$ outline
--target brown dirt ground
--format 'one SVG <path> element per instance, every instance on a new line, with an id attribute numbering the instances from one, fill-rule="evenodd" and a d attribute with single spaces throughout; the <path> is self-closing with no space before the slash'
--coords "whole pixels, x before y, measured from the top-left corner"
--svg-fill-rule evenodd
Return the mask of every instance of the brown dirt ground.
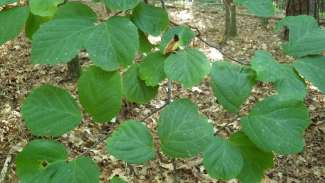
<path id="1" fill-rule="evenodd" d="M 0 47 L 0 171 L 7 156 L 13 156 L 5 181 L 7 183 L 14 183 L 19 182 L 15 173 L 15 166 L 14 157 L 28 142 L 34 138 L 26 128 L 21 118 L 20 107 L 25 97 L 33 87 L 46 83 L 50 83 L 67 89 L 76 97 L 76 82 L 68 79 L 66 65 L 49 66 L 45 65 L 30 65 L 30 56 L 31 44 L 23 35 L 18 38 Z M 202 167 L 201 158 L 195 158 L 184 160 L 177 160 L 173 162 L 160 154 L 159 158 L 142 166 L 128 165 L 121 161 L 117 160 L 106 152 L 104 144 L 100 144 L 93 148 L 92 147 L 97 141 L 113 131 L 118 124 L 94 124 L 89 117 L 85 115 L 83 122 L 80 126 L 71 132 L 57 139 L 70 149 L 70 158 L 76 157 L 84 152 L 97 162 L 101 169 L 101 181 L 106 182 L 114 175 L 119 175 L 129 182 L 172 182 L 175 176 L 178 181 L 191 183 L 198 182 L 206 183 L 211 182 L 224 182 L 210 179 Z M 267 172 L 263 181 L 264 183 L 277 182 L 289 183 L 293 182 L 312 183 L 325 183 L 325 97 L 309 85 L 309 93 L 305 101 L 309 109 L 312 123 L 305 133 L 306 145 L 304 151 L 298 154 L 287 156 L 277 156 L 275 160 L 275 167 Z M 239 36 L 233 40 L 229 41 L 224 45 L 223 50 L 227 55 L 232 55 L 235 59 L 248 60 L 258 48 L 270 51 L 281 62 L 289 62 L 293 60 L 282 53 L 279 46 L 281 42 L 279 35 L 273 32 L 274 23 L 273 19 L 267 28 L 262 26 L 257 18 L 238 16 L 238 22 Z M 218 134 L 226 137 L 239 129 L 239 116 L 229 114 L 216 102 L 209 85 L 209 78 L 206 78 L 199 86 L 186 90 L 174 83 L 173 94 L 174 98 L 191 98 L 199 107 L 200 111 L 208 117 L 214 124 Z M 223 25 L 223 12 L 210 13 L 194 12 L 192 17 L 188 22 L 180 20 L 176 16 L 182 11 L 173 9 L 171 13 L 172 19 L 177 22 L 186 23 L 199 27 L 206 39 L 213 43 L 222 41 Z M 125 118 L 140 119 L 163 104 L 166 97 L 166 84 L 163 84 L 156 99 L 145 105 L 136 105 L 126 114 Z M 274 92 L 270 85 L 260 84 L 254 88 L 252 95 L 244 105 L 240 114 L 244 115 L 257 101 Z M 156 126 L 159 113 L 155 114 L 145 121 L 148 127 L 156 134 Z M 83 68 L 90 64 L 85 54 L 81 54 Z M 196 40 L 194 45 L 205 51 L 209 48 Z M 158 139 L 155 134 L 155 141 L 158 147 Z M 174 163 L 176 170 L 172 169 Z M 236 182 L 235 179 L 228 182 Z"/>

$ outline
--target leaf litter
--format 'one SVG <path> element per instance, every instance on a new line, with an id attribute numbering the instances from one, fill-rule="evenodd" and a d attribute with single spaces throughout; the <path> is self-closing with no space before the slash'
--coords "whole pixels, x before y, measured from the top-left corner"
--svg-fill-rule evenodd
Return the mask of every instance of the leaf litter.
<path id="1" fill-rule="evenodd" d="M 2 169 L 8 156 L 14 157 L 29 141 L 36 138 L 32 136 L 21 119 L 20 108 L 24 99 L 33 87 L 48 83 L 67 89 L 76 99 L 76 82 L 68 79 L 66 65 L 60 65 L 51 66 L 45 65 L 30 65 L 30 57 L 31 43 L 22 35 L 16 39 L 0 46 L 0 169 Z M 209 178 L 202 165 L 202 158 L 198 157 L 184 160 L 178 159 L 174 161 L 170 160 L 161 153 L 157 154 L 156 160 L 151 161 L 144 165 L 130 165 L 113 157 L 106 152 L 104 143 L 96 144 L 98 139 L 102 139 L 117 128 L 117 123 L 98 124 L 92 122 L 91 118 L 86 114 L 82 123 L 79 127 L 57 139 L 70 149 L 70 159 L 82 154 L 87 155 L 96 161 L 101 170 L 101 182 L 108 182 L 114 175 L 118 175 L 128 182 L 149 182 L 170 182 L 199 183 L 225 182 L 234 183 L 239 181 L 234 180 L 226 181 L 220 181 Z M 325 96 L 308 84 L 309 93 L 305 101 L 309 108 L 312 123 L 305 133 L 306 146 L 303 152 L 295 155 L 283 156 L 277 156 L 275 160 L 275 167 L 267 172 L 264 178 L 263 183 L 290 182 L 304 182 L 317 183 L 325 182 Z M 222 47 L 221 52 L 208 46 L 195 39 L 192 46 L 199 48 L 207 54 L 211 62 L 224 59 L 222 53 L 247 62 L 254 54 L 256 50 L 261 49 L 271 52 L 278 61 L 289 64 L 294 59 L 283 54 L 280 48 L 281 43 L 281 35 L 272 31 L 276 22 L 272 19 L 266 27 L 261 26 L 260 20 L 252 17 L 237 16 L 239 35 L 235 39 L 227 41 Z M 184 89 L 178 83 L 173 84 L 173 98 L 189 98 L 197 104 L 201 112 L 208 117 L 215 127 L 215 132 L 223 137 L 227 137 L 239 129 L 239 116 L 226 112 L 217 102 L 209 85 L 209 78 L 206 78 L 201 84 L 189 89 Z M 207 13 L 200 10 L 171 8 L 169 12 L 172 20 L 180 24 L 185 23 L 199 28 L 205 40 L 213 44 L 221 42 L 223 38 L 224 24 L 224 15 L 222 10 Z M 145 105 L 134 105 L 122 111 L 124 119 L 141 119 L 164 104 L 167 97 L 166 82 L 160 86 L 160 91 L 156 99 Z M 253 90 L 252 94 L 243 106 L 240 112 L 241 116 L 246 114 L 256 102 L 269 95 L 275 94 L 271 85 L 259 83 Z M 157 134 L 157 121 L 160 113 L 156 113 L 144 121 L 153 133 L 156 147 L 159 148 L 159 140 Z M 13 183 L 19 182 L 15 172 L 15 163 L 13 159 L 9 164 L 6 178 L 4 182 Z M 81 52 L 80 57 L 83 68 L 89 65 L 89 59 L 86 53 Z M 102 16 L 103 8 L 94 6 L 94 9 L 99 10 Z"/>

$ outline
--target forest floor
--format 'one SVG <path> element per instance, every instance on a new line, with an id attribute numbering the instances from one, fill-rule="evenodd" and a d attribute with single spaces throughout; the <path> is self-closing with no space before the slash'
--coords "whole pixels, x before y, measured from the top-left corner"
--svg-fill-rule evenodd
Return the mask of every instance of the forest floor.
<path id="1" fill-rule="evenodd" d="M 22 35 L 0 47 L 0 172 L 4 165 L 4 161 L 9 160 L 9 164 L 5 183 L 14 183 L 19 182 L 15 173 L 15 155 L 31 140 L 35 138 L 30 134 L 21 118 L 20 108 L 25 96 L 35 87 L 47 83 L 59 86 L 68 90 L 76 97 L 76 82 L 68 79 L 66 65 L 60 65 L 51 66 L 45 65 L 31 65 L 30 60 L 31 43 Z M 110 134 L 118 125 L 117 123 L 103 124 L 97 124 L 92 122 L 89 116 L 85 115 L 83 122 L 79 127 L 57 139 L 69 148 L 71 158 L 78 156 L 84 152 L 97 162 L 101 170 L 101 181 L 106 183 L 114 175 L 119 175 L 129 182 L 149 183 L 154 182 L 173 182 L 175 178 L 180 182 L 194 183 L 199 182 L 205 183 L 210 182 L 224 182 L 210 179 L 202 166 L 202 161 L 201 157 L 183 160 L 178 159 L 173 162 L 162 155 L 145 165 L 141 166 L 129 165 L 117 160 L 106 152 L 104 142 L 93 148 L 97 141 L 104 138 L 106 134 Z M 305 134 L 306 145 L 304 151 L 298 154 L 286 156 L 276 156 L 274 168 L 266 172 L 263 182 L 268 183 L 282 182 L 287 183 L 293 182 L 314 183 L 325 183 L 325 96 L 320 94 L 316 89 L 309 85 L 309 93 L 305 101 L 310 111 L 311 123 Z M 222 48 L 222 52 L 236 59 L 248 63 L 256 50 L 260 49 L 270 51 L 279 62 L 290 62 L 294 59 L 284 55 L 280 48 L 281 43 L 280 34 L 273 31 L 276 20 L 271 20 L 267 26 L 262 26 L 259 19 L 247 16 L 238 16 L 237 23 L 239 32 L 238 37 L 225 43 Z M 212 120 L 219 135 L 226 137 L 239 129 L 239 117 L 225 111 L 221 105 L 217 104 L 209 85 L 209 77 L 199 85 L 190 89 L 184 89 L 177 83 L 173 83 L 173 98 L 189 98 L 197 104 L 202 113 Z M 203 38 L 213 44 L 222 41 L 224 28 L 224 16 L 222 11 L 204 12 L 190 9 L 182 10 L 173 8 L 169 10 L 171 19 L 175 22 L 189 24 L 200 29 Z M 166 83 L 160 86 L 160 91 L 156 99 L 145 105 L 136 105 L 124 114 L 124 119 L 140 119 L 164 104 L 166 97 Z M 275 92 L 271 85 L 259 84 L 253 90 L 252 94 L 242 108 L 241 114 L 246 114 L 256 102 Z M 192 45 L 207 53 L 211 61 L 220 57 L 219 52 L 213 48 L 209 47 L 196 39 Z M 157 119 L 159 115 L 158 113 L 145 120 L 148 127 L 156 134 Z M 83 68 L 90 64 L 86 54 L 80 54 Z M 158 147 L 158 135 L 154 135 Z M 229 181 L 235 183 L 236 179 Z"/>

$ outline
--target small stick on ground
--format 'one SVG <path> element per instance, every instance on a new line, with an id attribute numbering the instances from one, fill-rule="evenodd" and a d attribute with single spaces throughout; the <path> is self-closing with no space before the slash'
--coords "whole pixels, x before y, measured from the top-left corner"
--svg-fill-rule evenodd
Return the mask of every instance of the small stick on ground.
<path id="1" fill-rule="evenodd" d="M 176 166 L 177 168 L 176 164 L 176 160 L 174 159 L 172 159 L 173 173 L 174 182 L 173 180 L 174 183 L 179 183 L 178 174 L 177 176 L 177 171 Z"/>
<path id="2" fill-rule="evenodd" d="M 3 183 L 6 177 L 8 169 L 10 165 L 12 159 L 12 155 L 10 153 L 6 158 L 5 163 L 4 161 L 4 165 L 1 171 L 0 176 L 0 183 Z"/>

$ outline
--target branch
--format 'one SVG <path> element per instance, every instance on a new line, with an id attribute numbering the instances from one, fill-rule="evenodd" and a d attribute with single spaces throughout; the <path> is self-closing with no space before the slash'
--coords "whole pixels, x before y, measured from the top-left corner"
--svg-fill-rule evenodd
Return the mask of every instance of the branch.
<path id="1" fill-rule="evenodd" d="M 89 153 L 90 151 L 90 150 L 95 149 L 98 145 L 102 143 L 108 138 L 109 134 L 110 133 L 104 133 L 104 137 L 103 138 L 99 138 L 99 140 L 92 145 L 92 146 L 88 148 L 88 150 L 86 150 L 79 155 L 79 156 L 83 156 Z"/>
<path id="2" fill-rule="evenodd" d="M 172 100 L 172 86 L 173 88 L 172 83 L 172 82 L 169 78 L 168 80 L 167 87 L 167 93 L 168 97 L 167 95 L 167 100 L 166 104 L 169 104 Z M 161 4 L 161 7 L 164 9 L 166 9 L 165 2 L 164 0 L 160 0 Z"/>
<path id="3" fill-rule="evenodd" d="M 221 53 L 222 53 L 224 57 L 228 59 L 238 63 L 242 65 L 249 65 L 249 64 L 242 61 L 236 59 L 226 54 L 222 51 L 222 46 L 220 45 L 214 45 L 211 43 L 207 41 L 203 38 L 202 39 L 202 34 L 200 30 L 198 30 L 200 29 L 191 25 L 186 24 L 184 24 L 197 32 L 196 37 L 202 42 L 208 46 L 216 49 Z M 170 21 L 172 25 L 179 26 L 179 24 L 172 21 Z"/>
<path id="4" fill-rule="evenodd" d="M 144 121 L 156 113 L 160 111 L 167 106 L 170 102 L 166 102 L 164 105 L 154 110 L 146 116 L 141 119 L 140 121 Z"/>
<path id="5" fill-rule="evenodd" d="M 8 168 L 12 159 L 12 155 L 10 154 L 9 153 L 5 161 L 2 169 L 0 175 L 0 183 L 3 183 L 7 174 Z"/>
<path id="6" fill-rule="evenodd" d="M 164 0 L 160 0 L 161 6 L 163 9 L 166 9 L 165 2 Z"/>

